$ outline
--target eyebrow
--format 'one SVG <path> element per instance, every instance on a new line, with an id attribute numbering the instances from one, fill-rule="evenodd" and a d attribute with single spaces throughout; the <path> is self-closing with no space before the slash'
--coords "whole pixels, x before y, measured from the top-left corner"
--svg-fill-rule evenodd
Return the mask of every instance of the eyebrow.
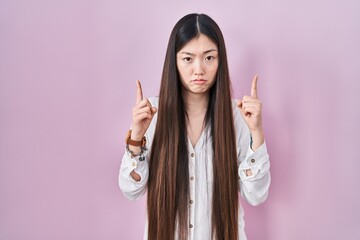
<path id="1" fill-rule="evenodd" d="M 196 54 L 188 52 L 184 51 L 181 51 L 180 54 L 184 54 L 192 56 L 196 56 L 194 55 Z M 212 52 L 215 52 L 213 51 L 217 52 L 217 50 L 215 49 L 210 49 L 202 53 L 205 54 Z"/>

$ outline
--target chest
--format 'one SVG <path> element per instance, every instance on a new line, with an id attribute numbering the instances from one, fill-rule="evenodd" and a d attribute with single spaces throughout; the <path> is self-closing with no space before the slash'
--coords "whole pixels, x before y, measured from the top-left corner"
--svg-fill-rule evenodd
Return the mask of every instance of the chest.
<path id="1" fill-rule="evenodd" d="M 202 115 L 199 116 L 189 117 L 187 124 L 187 134 L 190 141 L 193 147 L 195 147 L 199 140 L 204 129 L 204 116 Z"/>

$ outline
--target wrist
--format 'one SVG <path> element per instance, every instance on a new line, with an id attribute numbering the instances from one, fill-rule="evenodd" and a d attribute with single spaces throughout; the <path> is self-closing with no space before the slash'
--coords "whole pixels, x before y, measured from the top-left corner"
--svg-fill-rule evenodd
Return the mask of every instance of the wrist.
<path id="1" fill-rule="evenodd" d="M 264 137 L 264 132 L 262 128 L 261 129 L 251 130 L 250 131 L 251 137 L 252 135 L 253 140 L 256 139 L 263 139 Z"/>
<path id="2" fill-rule="evenodd" d="M 251 147 L 253 151 L 255 151 L 263 144 L 265 140 L 264 139 L 264 134 L 263 130 L 259 130 L 257 131 L 252 131 L 251 134 L 251 144 L 250 148 Z"/>
<path id="3" fill-rule="evenodd" d="M 139 161 L 145 161 L 145 156 L 147 152 L 147 148 L 145 147 L 133 147 L 129 145 L 126 145 L 126 150 L 128 154 L 131 158 L 138 158 Z M 136 150 L 135 150 L 132 148 L 136 148 Z"/>
<path id="4" fill-rule="evenodd" d="M 136 127 L 135 126 L 133 122 L 132 124 L 133 128 L 129 130 L 128 129 L 128 134 L 132 140 L 137 141 L 141 141 L 143 139 L 144 135 L 144 133 L 140 133 L 143 131 L 138 131 L 140 130 Z"/>
<path id="5" fill-rule="evenodd" d="M 141 138 L 133 137 L 132 130 L 129 130 L 125 139 L 125 141 L 126 145 L 137 146 L 141 147 L 145 147 L 146 143 L 146 139 L 143 135 Z M 136 135 L 135 133 L 134 135 Z"/>
<path id="6" fill-rule="evenodd" d="M 140 141 L 145 137 L 143 135 L 139 134 L 133 133 L 133 131 L 131 131 L 130 138 L 135 141 Z"/>

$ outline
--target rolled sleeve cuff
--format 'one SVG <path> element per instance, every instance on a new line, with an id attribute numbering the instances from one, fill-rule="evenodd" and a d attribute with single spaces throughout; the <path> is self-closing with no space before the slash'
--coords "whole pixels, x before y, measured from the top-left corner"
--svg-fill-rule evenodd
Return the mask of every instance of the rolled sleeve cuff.
<path id="1" fill-rule="evenodd" d="M 254 180 L 258 179 L 260 174 L 266 171 L 268 164 L 269 160 L 269 156 L 267 152 L 267 149 L 265 141 L 255 152 L 251 149 L 249 144 L 245 160 L 241 162 L 239 167 L 239 171 L 238 173 L 241 179 L 247 181 Z M 246 170 L 250 170 L 249 169 L 254 173 L 250 176 L 246 176 Z"/>
<path id="2" fill-rule="evenodd" d="M 124 169 L 126 169 L 126 173 L 125 174 L 131 179 L 129 180 L 135 183 L 141 183 L 147 176 L 148 169 L 147 171 L 148 164 L 146 160 L 144 161 L 139 161 L 139 156 L 133 157 L 132 157 L 128 155 L 123 159 Z M 130 174 L 133 170 L 138 174 L 140 175 L 141 179 L 140 181 L 136 181 L 132 178 Z"/>

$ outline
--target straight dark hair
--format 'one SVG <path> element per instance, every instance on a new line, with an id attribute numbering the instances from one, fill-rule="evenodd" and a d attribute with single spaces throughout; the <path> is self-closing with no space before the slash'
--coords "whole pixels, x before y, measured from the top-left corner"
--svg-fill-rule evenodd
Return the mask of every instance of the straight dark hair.
<path id="1" fill-rule="evenodd" d="M 204 122 L 205 126 L 210 124 L 211 132 L 213 156 L 212 230 L 211 235 L 218 240 L 233 240 L 238 239 L 238 211 L 239 201 L 238 197 L 239 179 L 237 172 L 237 158 L 231 96 L 231 90 L 226 51 L 223 36 L 219 27 L 209 16 L 202 14 L 190 14 L 185 16 L 177 22 L 171 33 L 166 53 L 160 89 L 157 123 L 150 156 L 147 205 L 148 213 L 148 240 L 173 240 L 176 233 L 179 240 L 187 240 L 189 223 L 188 215 L 189 209 L 189 177 L 188 144 L 186 128 L 186 120 L 187 116 L 185 103 L 182 97 L 182 85 L 177 68 L 176 55 L 187 43 L 201 34 L 205 35 L 218 46 L 219 64 L 215 82 L 209 91 L 209 101 Z"/>

